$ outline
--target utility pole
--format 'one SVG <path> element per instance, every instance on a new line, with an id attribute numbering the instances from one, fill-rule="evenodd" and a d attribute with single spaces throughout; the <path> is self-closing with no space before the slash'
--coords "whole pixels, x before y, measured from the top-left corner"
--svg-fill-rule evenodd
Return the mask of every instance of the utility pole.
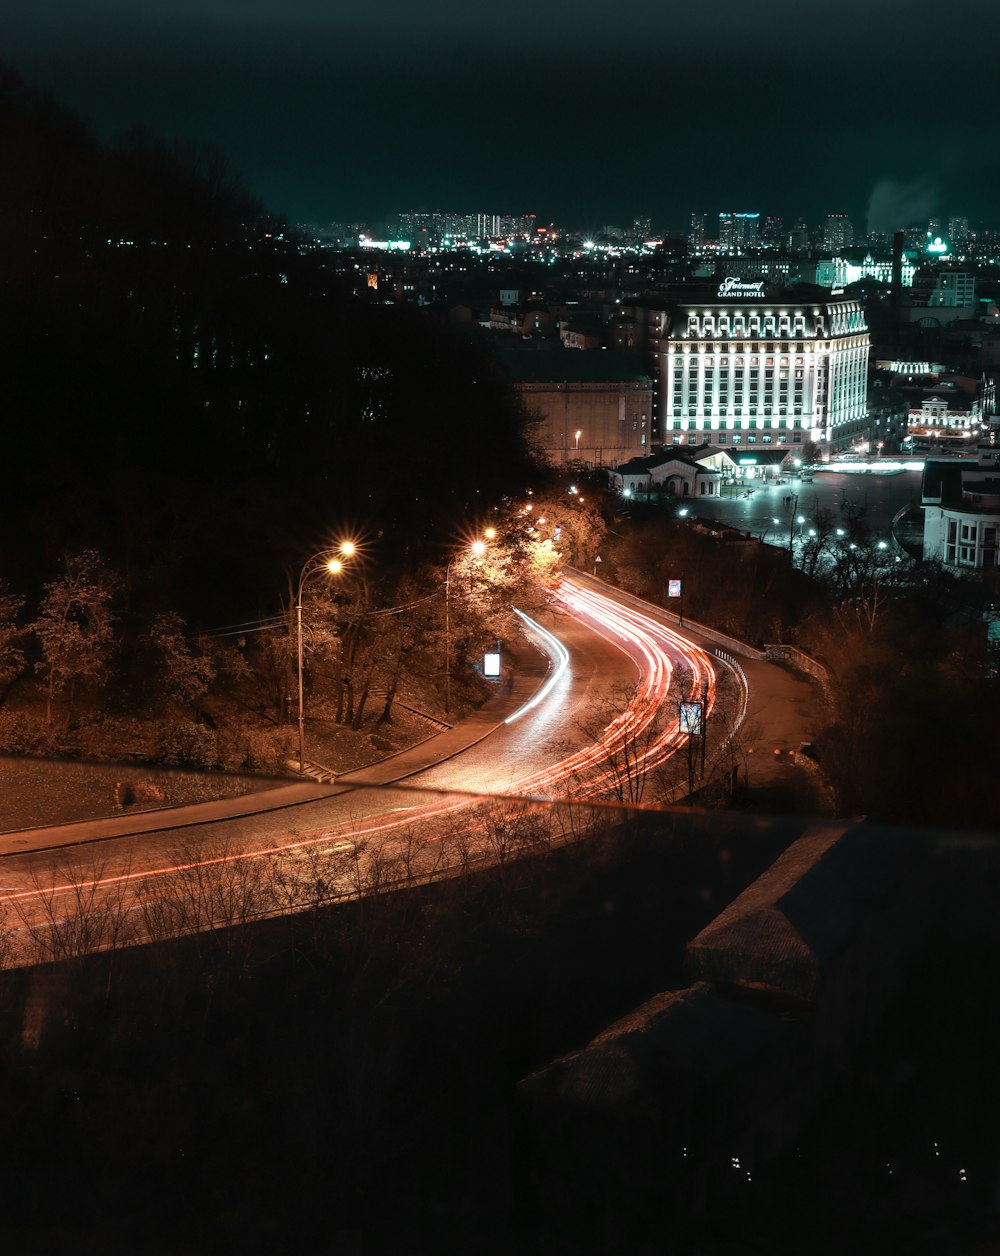
<path id="1" fill-rule="evenodd" d="M 794 535 L 794 529 L 797 509 L 798 495 L 793 493 L 791 500 L 792 504 L 791 508 L 789 530 L 789 544 L 790 560 L 794 566 L 794 551 L 793 547 Z"/>

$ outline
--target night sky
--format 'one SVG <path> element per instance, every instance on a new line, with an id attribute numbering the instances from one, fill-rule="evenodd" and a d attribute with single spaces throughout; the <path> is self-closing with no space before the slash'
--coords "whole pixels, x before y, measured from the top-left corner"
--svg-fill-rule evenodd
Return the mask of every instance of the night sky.
<path id="1" fill-rule="evenodd" d="M 591 228 L 645 214 L 659 227 L 685 227 L 690 211 L 755 210 L 814 220 L 831 211 L 848 212 L 858 227 L 891 230 L 935 215 L 966 214 L 975 224 L 1000 221 L 996 67 L 1000 14 L 999 0 L 955 0 L 945 7 L 922 0 L 716 0 L 706 4 L 617 0 L 514 0 L 492 5 L 468 0 L 358 0 L 69 0 L 5 0 L 3 56 L 32 86 L 49 90 L 84 117 L 104 140 L 137 125 L 170 139 L 209 141 L 222 149 L 270 208 L 300 222 L 375 220 L 409 208 L 534 213 L 561 224 Z"/>

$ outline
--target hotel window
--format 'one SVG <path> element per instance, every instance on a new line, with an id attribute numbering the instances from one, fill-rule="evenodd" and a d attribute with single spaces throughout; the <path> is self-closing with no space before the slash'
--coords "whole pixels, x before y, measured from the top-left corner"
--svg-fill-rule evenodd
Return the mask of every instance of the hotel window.
<path id="1" fill-rule="evenodd" d="M 747 439 L 748 443 L 756 443 L 757 439 L 756 435 L 750 434 Z"/>
<path id="2" fill-rule="evenodd" d="M 765 434 L 762 438 L 763 443 L 772 443 L 772 436 L 769 434 Z"/>
<path id="3" fill-rule="evenodd" d="M 731 438 L 734 445 L 741 443 L 742 439 L 741 435 L 738 433 L 733 433 Z"/>

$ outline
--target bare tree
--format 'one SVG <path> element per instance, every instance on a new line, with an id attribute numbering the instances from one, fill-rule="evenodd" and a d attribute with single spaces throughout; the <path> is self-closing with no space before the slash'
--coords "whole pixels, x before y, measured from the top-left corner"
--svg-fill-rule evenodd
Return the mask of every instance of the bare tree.
<path id="1" fill-rule="evenodd" d="M 30 895 L 11 899 L 12 909 L 29 944 L 34 962 L 48 962 L 76 958 L 96 952 L 122 948 L 140 940 L 134 911 L 137 900 L 129 865 L 113 867 L 108 861 L 97 859 L 85 867 L 65 864 L 55 869 L 48 878 L 32 873 Z"/>
<path id="2" fill-rule="evenodd" d="M 194 705 L 207 692 L 216 673 L 212 659 L 205 654 L 194 651 L 184 632 L 184 624 L 179 615 L 170 613 L 156 615 L 144 638 L 144 643 L 153 655 L 156 672 L 156 694 L 162 704 Z"/>
<path id="3" fill-rule="evenodd" d="M 46 721 L 51 723 L 53 697 L 58 693 L 68 690 L 72 702 L 77 685 L 88 682 L 95 685 L 106 679 L 115 645 L 114 636 L 115 617 L 110 608 L 119 581 L 95 551 L 89 550 L 64 559 L 64 575 L 46 586 L 39 617 L 31 627 L 40 644 L 43 658 L 38 668 L 47 676 Z"/>
<path id="4" fill-rule="evenodd" d="M 25 631 L 19 624 L 18 619 L 24 603 L 24 598 L 10 591 L 5 581 L 0 580 L 0 691 L 0 704 L 5 699 L 10 685 L 25 667 L 25 658 L 20 643 Z"/>

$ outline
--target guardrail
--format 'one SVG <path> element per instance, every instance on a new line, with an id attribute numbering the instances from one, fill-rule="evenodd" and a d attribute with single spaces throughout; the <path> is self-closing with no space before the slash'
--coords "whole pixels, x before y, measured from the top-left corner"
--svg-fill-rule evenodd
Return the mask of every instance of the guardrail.
<path id="1" fill-rule="evenodd" d="M 724 750 L 736 735 L 745 720 L 749 703 L 749 685 L 743 668 L 737 659 L 724 650 L 716 648 L 714 652 L 716 657 L 730 668 L 736 676 L 741 688 L 741 703 L 732 728 L 721 744 L 720 750 Z"/>

